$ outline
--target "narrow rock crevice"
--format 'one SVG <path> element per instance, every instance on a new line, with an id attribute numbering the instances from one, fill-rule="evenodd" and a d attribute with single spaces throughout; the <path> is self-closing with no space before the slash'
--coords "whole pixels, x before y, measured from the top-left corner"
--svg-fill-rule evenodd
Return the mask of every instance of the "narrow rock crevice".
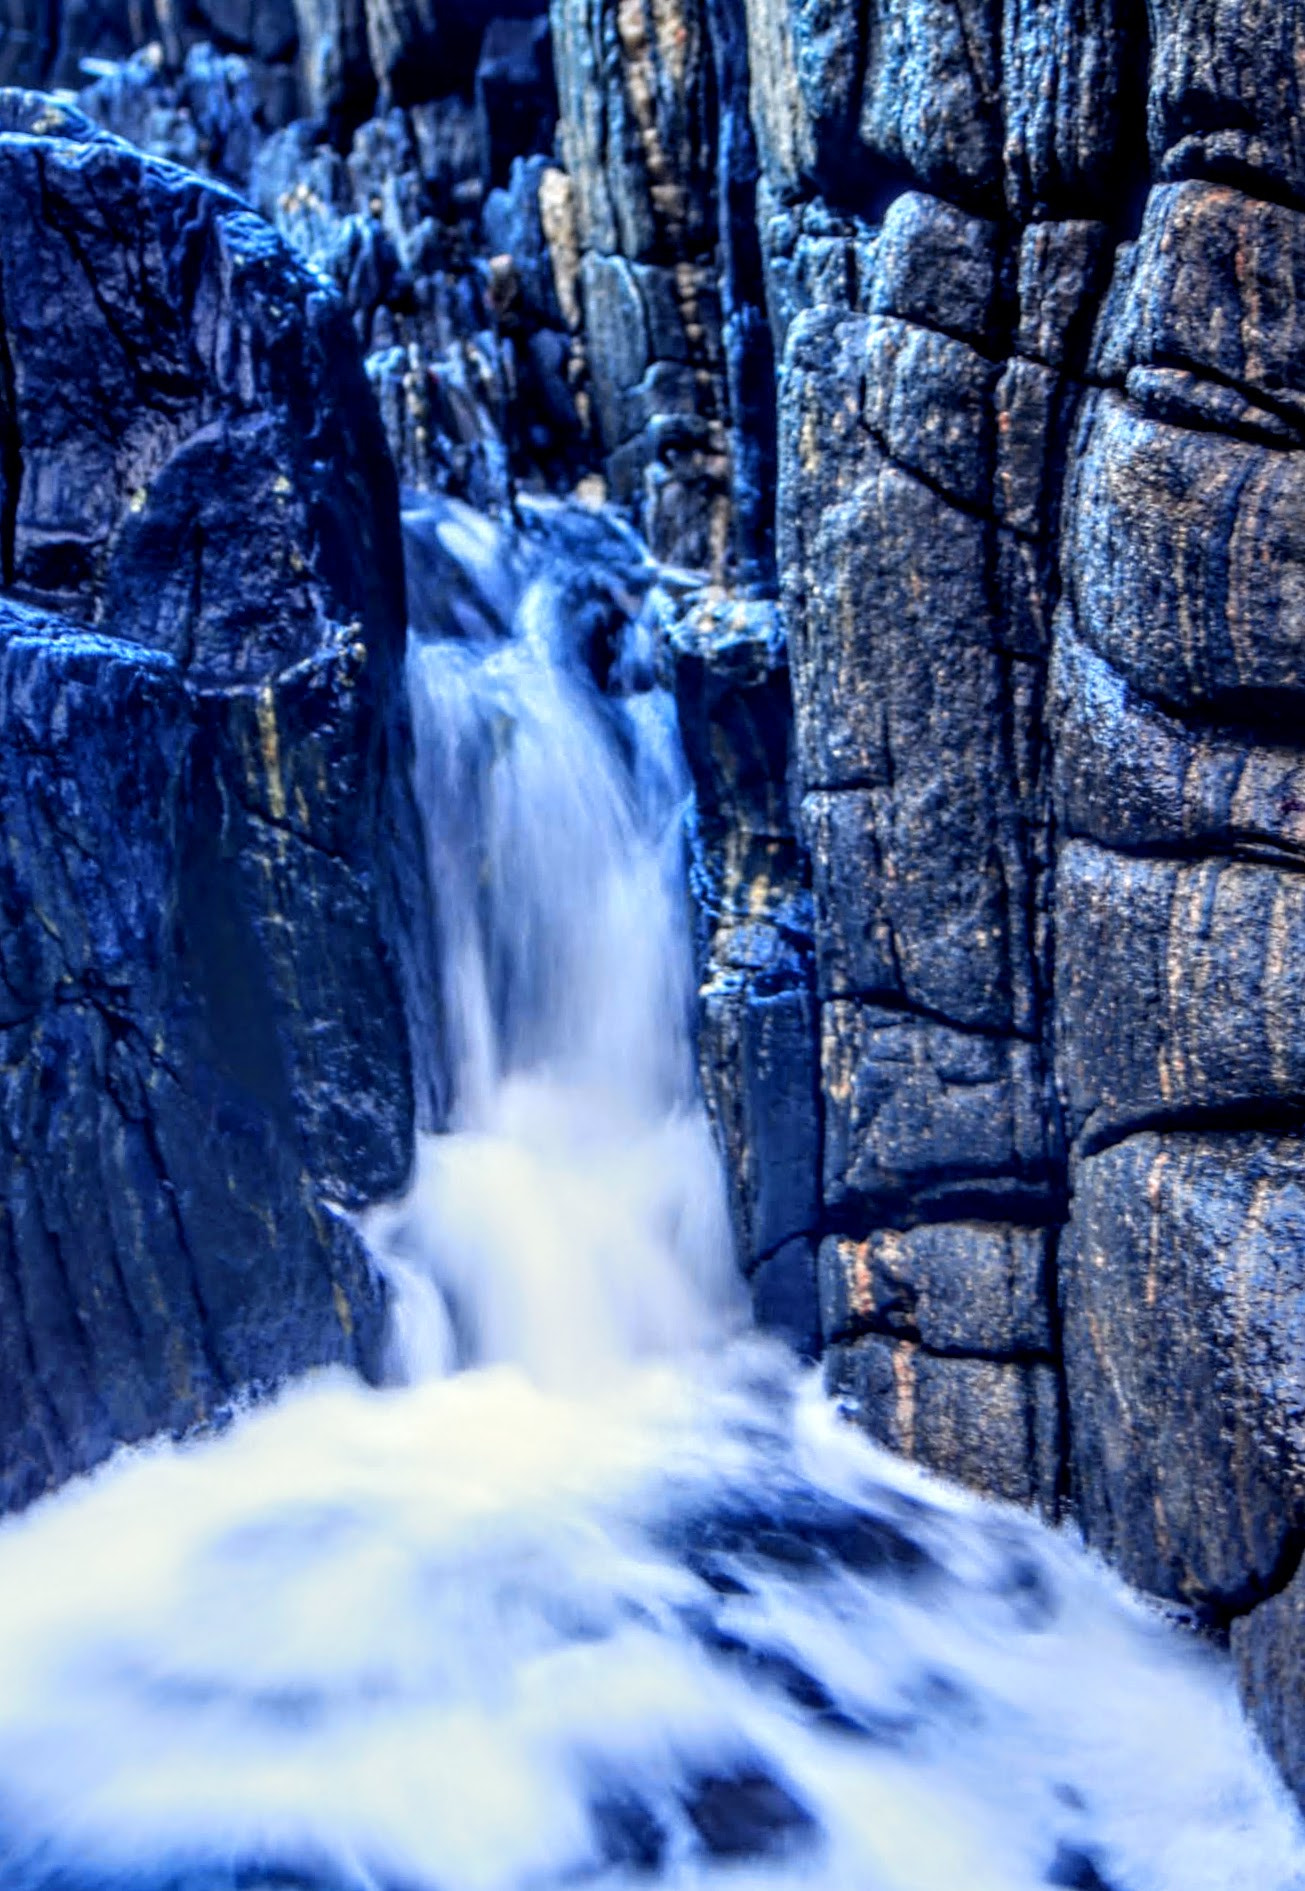
<path id="1" fill-rule="evenodd" d="M 0 263 L 0 583 L 9 588 L 16 582 L 16 537 L 23 476 L 23 449 L 13 361 L 8 334 L 4 268 Z"/>

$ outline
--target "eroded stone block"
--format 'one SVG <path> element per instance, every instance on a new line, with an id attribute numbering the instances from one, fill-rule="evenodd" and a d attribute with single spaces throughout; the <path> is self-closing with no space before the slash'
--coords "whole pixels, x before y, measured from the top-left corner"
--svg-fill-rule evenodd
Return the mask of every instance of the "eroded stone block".
<path id="1" fill-rule="evenodd" d="M 987 1495 L 1015 1503 L 1035 1504 L 1053 1518 L 1058 1508 L 1060 1481 L 1060 1406 L 1057 1376 L 1051 1366 L 998 1363 L 988 1360 L 940 1358 L 911 1343 L 872 1336 L 830 1349 L 826 1376 L 831 1393 L 878 1442 Z"/>
<path id="2" fill-rule="evenodd" d="M 1048 1182 L 1050 1132 L 1040 1050 L 1035 1044 L 960 1030 L 904 1012 L 839 1000 L 821 1006 L 822 1078 L 825 1097 L 824 1189 L 828 1206 L 856 1200 L 863 1208 L 891 1208 L 913 1199 L 982 1196 L 998 1199 L 1036 1192 Z"/>
<path id="3" fill-rule="evenodd" d="M 834 1236 L 822 1243 L 818 1258 L 822 1331 L 828 1343 L 842 1342 L 872 1331 L 918 1340 L 932 1353 L 997 1357 L 1052 1355 L 1053 1339 L 1048 1293 L 1049 1234 L 1046 1230 L 977 1222 L 941 1222 L 904 1230 L 876 1229 L 861 1240 Z"/>
<path id="4" fill-rule="evenodd" d="M 1057 872 L 1057 1070 L 1074 1131 L 1095 1140 L 1141 1121 L 1199 1110 L 1243 1113 L 1305 1104 L 1305 877 L 1268 865 L 1216 857 L 1195 861 L 1124 856 L 1080 841 L 1061 847 Z"/>
<path id="5" fill-rule="evenodd" d="M 1305 1282 L 1305 1147 L 1299 1139 L 1251 1135 L 1143 1134 L 1088 1159 L 1078 1169 L 1070 1228 L 1061 1246 L 1060 1269 L 1077 1500 L 1086 1535 L 1134 1582 L 1155 1593 L 1226 1609 L 1244 1607 L 1266 1591 L 1305 1512 L 1305 1438 L 1298 1390 L 1305 1378 L 1305 1337 L 1298 1311 Z"/>

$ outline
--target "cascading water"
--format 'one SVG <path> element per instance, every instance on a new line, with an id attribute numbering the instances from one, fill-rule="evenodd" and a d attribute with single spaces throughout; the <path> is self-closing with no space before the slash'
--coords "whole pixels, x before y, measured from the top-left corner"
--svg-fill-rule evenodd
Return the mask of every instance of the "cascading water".
<path id="1" fill-rule="evenodd" d="M 630 548 L 560 512 L 512 542 L 451 508 L 424 520 L 441 616 L 418 610 L 410 675 L 448 1012 L 455 1120 L 425 1143 L 409 1197 L 372 1213 L 367 1230 L 393 1289 L 396 1386 L 381 1393 L 329 1374 L 199 1443 L 136 1450 L 0 1528 L 0 1885 L 7 1891 L 537 1891 L 573 1885 L 804 1886 L 840 1891 L 1022 1891 L 1053 1885 L 1135 1891 L 1280 1891 L 1305 1884 L 1305 1835 L 1241 1722 L 1225 1661 L 1145 1612 L 1062 1535 L 928 1482 L 865 1444 L 782 1350 L 742 1332 L 715 1163 L 692 1081 L 676 835 L 684 785 L 666 705 L 639 674 L 637 593 L 651 575 Z M 608 544 L 581 590 L 571 532 Z M 605 637 L 604 600 L 637 628 L 620 652 Z"/>
<path id="2" fill-rule="evenodd" d="M 690 972 L 679 873 L 680 820 L 688 788 L 668 697 L 649 688 L 604 698 L 594 686 L 585 646 L 620 626 L 633 601 L 610 596 L 619 575 L 638 583 L 637 551 L 615 527 L 591 521 L 600 549 L 624 565 L 614 573 L 593 556 L 568 568 L 525 543 L 513 561 L 500 533 L 464 508 L 442 504 L 417 521 L 446 548 L 431 591 L 442 599 L 451 576 L 476 587 L 492 621 L 476 635 L 414 637 L 408 659 L 420 804 L 426 811 L 454 1101 L 454 1133 L 425 1139 L 408 1201 L 373 1217 L 369 1232 L 397 1291 L 394 1324 L 398 1372 L 411 1379 L 461 1363 L 517 1362 L 548 1389 L 571 1391 L 647 1354 L 682 1353 L 721 1338 L 741 1313 L 718 1165 L 696 1090 L 689 1040 Z M 615 661 L 640 668 L 636 616 Z"/>

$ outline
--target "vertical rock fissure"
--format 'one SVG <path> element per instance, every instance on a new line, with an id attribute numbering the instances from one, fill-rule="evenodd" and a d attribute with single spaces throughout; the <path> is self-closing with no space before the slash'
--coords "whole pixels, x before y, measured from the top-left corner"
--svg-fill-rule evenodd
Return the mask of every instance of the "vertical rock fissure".
<path id="1" fill-rule="evenodd" d="M 3 265 L 0 263 L 0 582 L 9 588 L 15 583 L 17 525 L 23 474 L 23 449 L 14 364 L 8 334 L 6 288 Z"/>

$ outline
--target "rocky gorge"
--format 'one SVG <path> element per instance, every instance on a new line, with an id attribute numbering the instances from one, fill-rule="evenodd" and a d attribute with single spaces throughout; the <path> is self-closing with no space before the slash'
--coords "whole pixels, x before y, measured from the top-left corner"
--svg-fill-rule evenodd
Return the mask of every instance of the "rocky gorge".
<path id="1" fill-rule="evenodd" d="M 7 0 L 0 38 L 0 668 L 0 1032 L 0 1491 L 15 1509 L 129 1441 L 210 1421 L 236 1399 L 333 1360 L 380 1376 L 382 1295 L 349 1213 L 403 1188 L 417 1131 L 447 1120 L 439 982 L 420 911 L 434 901 L 412 796 L 402 640 L 427 585 L 455 588 L 424 494 L 510 518 L 544 494 L 620 510 L 656 561 L 654 667 L 673 695 L 691 773 L 700 1081 L 726 1161 L 736 1245 L 760 1321 L 789 1337 L 871 1436 L 931 1470 L 1076 1526 L 1129 1581 L 1232 1647 L 1249 1712 L 1292 1789 L 1305 1796 L 1305 1035 L 1305 765 L 1299 472 L 1305 413 L 1298 282 L 1305 280 L 1304 9 L 1236 0 L 562 0 L 469 6 L 397 0 L 75 6 Z M 585 654 L 603 678 L 652 578 L 585 596 Z"/>

